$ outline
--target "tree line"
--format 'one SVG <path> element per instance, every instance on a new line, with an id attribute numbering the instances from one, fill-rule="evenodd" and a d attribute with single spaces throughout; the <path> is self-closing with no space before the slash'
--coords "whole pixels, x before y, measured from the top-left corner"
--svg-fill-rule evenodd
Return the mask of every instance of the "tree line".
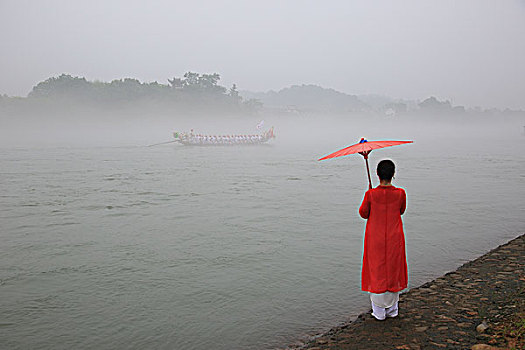
<path id="1" fill-rule="evenodd" d="M 78 77 L 67 74 L 49 78 L 35 85 L 26 98 L 10 98 L 6 96 L 0 96 L 0 104 L 11 102 L 23 103 L 23 100 L 33 105 L 37 103 L 59 105 L 84 105 L 105 107 L 112 106 L 122 106 L 147 103 L 186 110 L 192 109 L 201 110 L 205 108 L 228 112 L 256 112 L 263 107 L 261 103 L 254 99 L 244 100 L 239 94 L 236 84 L 232 85 L 229 89 L 220 85 L 220 75 L 216 73 L 210 74 L 201 74 L 193 72 L 186 72 L 183 77 L 175 77 L 168 80 L 168 84 L 161 84 L 157 82 L 146 83 L 133 78 L 117 79 L 110 82 L 90 81 L 83 77 Z"/>
<path id="2" fill-rule="evenodd" d="M 133 78 L 117 79 L 110 82 L 90 81 L 83 77 L 77 77 L 66 74 L 46 79 L 34 86 L 26 98 L 0 95 L 0 112 L 19 114 L 30 111 L 58 113 L 64 111 L 78 110 L 86 107 L 91 110 L 135 109 L 139 112 L 153 110 L 186 113 L 197 112 L 239 114 L 254 114 L 263 110 L 263 102 L 265 108 L 275 113 L 288 114 L 333 113 L 347 115 L 426 116 L 451 116 L 474 115 L 497 116 L 501 115 L 518 116 L 525 115 L 524 111 L 472 108 L 455 106 L 448 100 L 441 101 L 432 95 L 423 101 L 393 100 L 384 96 L 380 98 L 368 98 L 365 103 L 360 96 L 351 95 L 313 85 L 295 85 L 276 92 L 257 93 L 243 92 L 243 99 L 235 83 L 228 89 L 220 84 L 220 74 L 201 74 L 194 72 L 187 72 L 183 76 L 167 79 L 167 85 L 156 82 L 145 83 Z"/>

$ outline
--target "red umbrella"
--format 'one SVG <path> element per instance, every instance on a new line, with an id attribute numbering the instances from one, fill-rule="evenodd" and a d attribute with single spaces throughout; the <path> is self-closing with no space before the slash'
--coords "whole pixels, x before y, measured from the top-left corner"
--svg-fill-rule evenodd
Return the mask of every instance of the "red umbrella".
<path id="1" fill-rule="evenodd" d="M 366 139 L 362 138 L 359 143 L 350 146 L 323 157 L 318 160 L 324 160 L 348 155 L 358 153 L 362 155 L 365 159 L 368 177 L 369 183 L 369 188 L 372 188 L 372 186 L 369 168 L 368 161 L 368 155 L 372 150 L 387 147 L 410 143 L 413 143 L 413 141 L 367 141 Z"/>

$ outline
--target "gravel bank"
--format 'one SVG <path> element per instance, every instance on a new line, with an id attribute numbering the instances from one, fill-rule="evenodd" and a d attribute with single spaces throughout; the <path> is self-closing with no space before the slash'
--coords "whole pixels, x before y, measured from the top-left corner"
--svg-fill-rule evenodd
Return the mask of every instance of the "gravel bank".
<path id="1" fill-rule="evenodd" d="M 489 349 L 522 348 L 525 328 L 525 234 L 517 238 L 460 267 L 456 270 L 401 295 L 399 304 L 400 312 L 398 317 L 380 321 L 375 320 L 369 312 L 361 314 L 355 321 L 338 327 L 316 337 L 300 348 L 312 350 L 355 349 Z"/>

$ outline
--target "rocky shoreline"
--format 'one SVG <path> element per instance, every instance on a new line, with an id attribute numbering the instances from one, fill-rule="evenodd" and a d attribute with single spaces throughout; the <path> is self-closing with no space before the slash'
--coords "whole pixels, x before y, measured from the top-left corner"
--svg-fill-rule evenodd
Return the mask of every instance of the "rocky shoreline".
<path id="1" fill-rule="evenodd" d="M 302 346 L 289 347 L 289 349 L 327 350 L 342 349 L 523 349 L 525 334 L 525 234 L 522 235 L 474 260 L 466 263 L 454 271 L 402 294 L 399 303 L 400 312 L 398 317 L 380 321 L 375 320 L 368 312 L 361 314 L 352 322 L 332 329 L 324 334 L 318 335 Z"/>

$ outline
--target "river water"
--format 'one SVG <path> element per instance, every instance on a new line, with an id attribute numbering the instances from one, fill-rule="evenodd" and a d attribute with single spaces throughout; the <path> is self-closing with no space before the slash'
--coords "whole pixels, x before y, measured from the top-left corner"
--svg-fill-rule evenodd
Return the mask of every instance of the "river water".
<path id="1" fill-rule="evenodd" d="M 368 296 L 360 291 L 360 272 L 364 223 L 356 213 L 367 185 L 363 161 L 360 155 L 318 163 L 317 158 L 354 141 L 359 135 L 344 136 L 345 132 L 336 132 L 330 137 L 319 128 L 317 138 L 292 138 L 291 128 L 284 127 L 272 145 L 257 147 L 187 147 L 171 144 L 152 147 L 137 145 L 75 145 L 12 147 L 3 145 L 0 156 L 0 218 L 0 347 L 12 349 L 145 349 L 264 349 L 282 347 L 352 318 L 368 308 Z M 415 144 L 374 151 L 370 157 L 372 170 L 380 159 L 392 158 L 398 167 L 394 184 L 407 190 L 408 204 L 404 218 L 411 288 L 435 277 L 525 232 L 525 137 L 513 127 L 500 126 L 498 136 L 490 137 L 492 130 L 479 134 L 468 125 L 459 133 L 447 133 L 430 128 L 413 138 L 408 131 L 397 133 L 397 139 L 415 139 Z M 377 136 L 395 136 L 384 132 Z"/>

